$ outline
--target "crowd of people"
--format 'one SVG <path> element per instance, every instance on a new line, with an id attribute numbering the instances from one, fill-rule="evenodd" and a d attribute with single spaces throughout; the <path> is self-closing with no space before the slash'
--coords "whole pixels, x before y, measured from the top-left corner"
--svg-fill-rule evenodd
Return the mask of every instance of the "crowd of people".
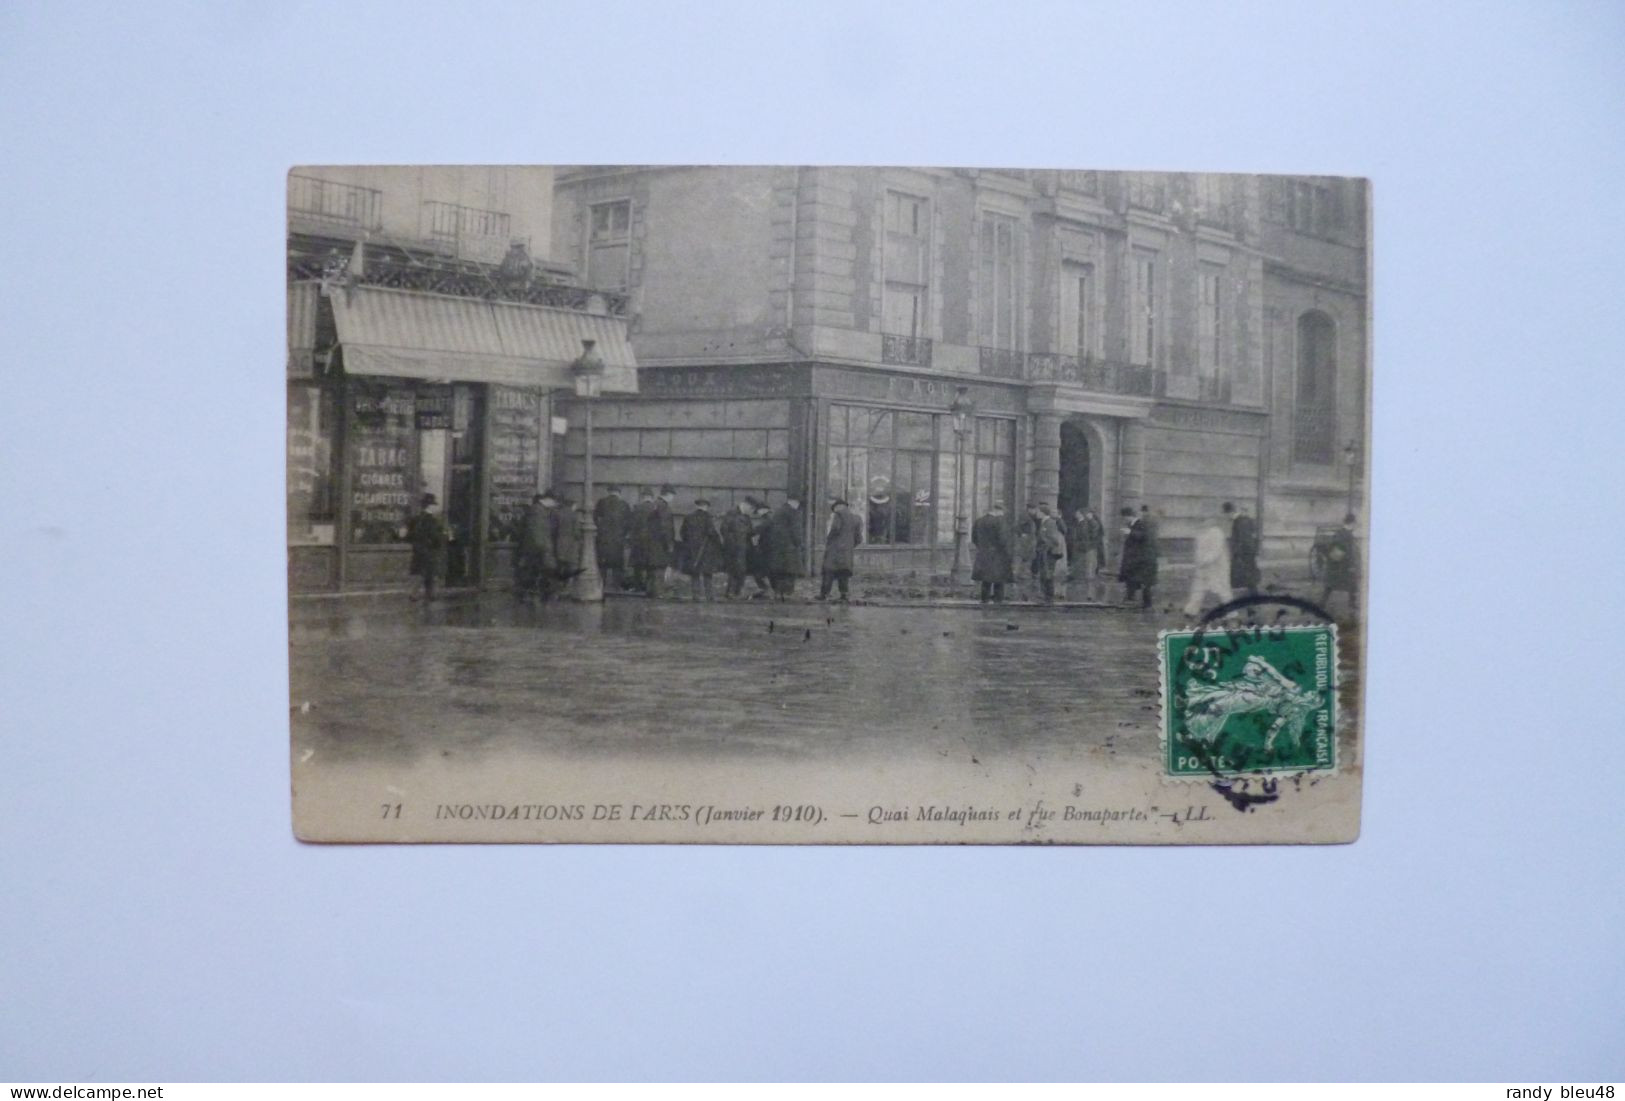
<path id="1" fill-rule="evenodd" d="M 679 524 L 672 508 L 674 487 L 643 488 L 635 505 L 624 499 L 619 486 L 610 485 L 591 510 L 596 533 L 595 560 L 606 591 L 662 597 L 671 574 L 687 576 L 691 599 L 705 601 L 717 599 L 716 576 L 724 574 L 723 599 L 789 599 L 801 569 L 803 538 L 799 499 L 792 496 L 775 509 L 752 496 L 716 515 L 709 499 L 700 496 Z M 564 494 L 551 490 L 536 495 L 520 521 L 516 544 L 515 593 L 543 600 L 554 598 L 583 569 L 581 528 L 586 513 Z M 747 580 L 755 586 L 747 598 Z"/>
<path id="2" fill-rule="evenodd" d="M 635 505 L 624 499 L 618 486 L 610 485 L 592 508 L 597 565 L 606 591 L 661 596 L 671 575 L 687 576 L 691 600 L 717 600 L 716 577 L 723 574 L 722 599 L 792 600 L 804 557 L 802 501 L 793 494 L 775 508 L 751 495 L 716 516 L 703 496 L 679 523 L 672 509 L 674 487 L 643 488 Z M 972 525 L 973 579 L 982 603 L 1003 603 L 1012 587 L 1019 597 L 1050 603 L 1067 599 L 1069 584 L 1081 600 L 1102 603 L 1111 597 L 1152 609 L 1162 555 L 1157 519 L 1148 505 L 1120 509 L 1119 551 L 1114 572 L 1109 562 L 1105 524 L 1092 508 L 1077 509 L 1069 522 L 1049 503 L 1029 503 L 1013 534 L 1002 504 L 996 502 Z M 537 494 L 516 525 L 515 594 L 545 601 L 557 597 L 583 568 L 585 509 L 557 490 Z M 1246 507 L 1227 501 L 1196 532 L 1190 590 L 1182 611 L 1190 617 L 1260 588 L 1259 529 Z M 849 601 L 856 548 L 864 542 L 864 523 L 844 499 L 833 499 L 825 532 L 818 600 Z M 413 547 L 412 572 L 423 577 L 425 595 L 432 598 L 436 579 L 444 574 L 449 531 L 433 496 L 428 494 L 405 532 Z M 1328 606 L 1333 592 L 1346 593 L 1353 608 L 1359 564 L 1351 513 L 1325 548 L 1321 605 Z M 1108 591 L 1113 578 L 1121 587 L 1120 594 Z"/>

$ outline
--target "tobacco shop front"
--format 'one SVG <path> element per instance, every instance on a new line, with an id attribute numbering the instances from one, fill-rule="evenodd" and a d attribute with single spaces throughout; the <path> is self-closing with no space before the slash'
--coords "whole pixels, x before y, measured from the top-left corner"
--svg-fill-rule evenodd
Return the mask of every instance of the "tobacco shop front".
<path id="1" fill-rule="evenodd" d="M 436 495 L 452 533 L 447 582 L 450 587 L 499 587 L 510 582 L 518 519 L 526 504 L 550 482 L 555 395 L 572 388 L 570 367 L 590 340 L 605 363 L 604 392 L 636 393 L 638 377 L 623 318 L 597 313 L 348 283 L 321 286 L 312 280 L 290 286 L 287 480 L 290 591 L 300 593 L 403 589 L 411 586 L 405 526 L 425 494 Z"/>

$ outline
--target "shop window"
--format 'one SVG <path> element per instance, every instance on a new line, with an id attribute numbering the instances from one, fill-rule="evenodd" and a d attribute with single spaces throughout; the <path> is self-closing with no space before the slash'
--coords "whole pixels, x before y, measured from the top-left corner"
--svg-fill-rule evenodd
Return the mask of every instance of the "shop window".
<path id="1" fill-rule="evenodd" d="M 506 542 L 517 539 L 522 517 L 534 494 L 542 489 L 544 450 L 547 439 L 542 421 L 543 403 L 540 391 L 507 387 L 491 387 L 491 408 L 490 482 L 491 492 L 488 535 L 493 540 Z"/>
<path id="2" fill-rule="evenodd" d="M 867 546 L 949 544 L 953 538 L 955 470 L 959 452 L 950 417 L 945 414 L 839 405 L 829 407 L 829 490 L 846 498 L 864 523 Z M 958 482 L 967 516 L 980 515 L 995 500 L 1009 504 L 1013 490 L 1014 423 L 1007 419 L 976 417 L 965 439 L 965 478 Z"/>
<path id="3" fill-rule="evenodd" d="M 332 387 L 313 383 L 298 383 L 289 385 L 287 450 L 288 540 L 290 544 L 332 544 L 335 540 L 337 514 L 335 464 L 335 444 L 338 405 Z"/>
<path id="4" fill-rule="evenodd" d="M 351 457 L 350 541 L 368 544 L 399 542 L 421 492 L 416 420 L 416 394 L 413 387 L 370 383 L 353 383 L 350 398 L 352 414 L 349 450 Z"/>
<path id="5" fill-rule="evenodd" d="M 622 291 L 627 289 L 630 279 L 630 244 L 631 200 L 619 200 L 591 205 L 589 209 L 590 225 L 587 262 L 587 281 L 590 286 L 605 290 Z"/>

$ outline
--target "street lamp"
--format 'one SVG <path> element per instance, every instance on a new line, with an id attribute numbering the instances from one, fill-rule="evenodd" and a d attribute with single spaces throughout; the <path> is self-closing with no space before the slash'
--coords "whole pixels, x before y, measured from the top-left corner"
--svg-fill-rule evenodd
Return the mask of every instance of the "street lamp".
<path id="1" fill-rule="evenodd" d="M 592 410 L 592 401 L 599 396 L 603 376 L 606 369 L 604 360 L 595 350 L 595 340 L 583 338 L 583 352 L 569 366 L 577 395 L 583 411 L 584 439 L 584 467 L 583 510 L 581 551 L 583 559 L 582 568 L 574 580 L 573 595 L 579 602 L 601 602 L 604 596 L 601 577 L 596 562 L 596 526 L 594 513 Z"/>
<path id="2" fill-rule="evenodd" d="M 968 386 L 957 386 L 955 396 L 949 407 L 956 439 L 954 541 L 954 554 L 950 577 L 951 583 L 956 586 L 964 583 L 964 547 L 968 530 L 964 503 L 963 480 L 965 441 L 975 405 L 967 398 Z"/>
<path id="3" fill-rule="evenodd" d="M 1351 439 L 1342 450 L 1349 469 L 1349 483 L 1347 507 L 1346 512 L 1353 515 L 1355 509 L 1355 494 L 1357 463 L 1359 455 L 1359 448 L 1356 442 Z"/>

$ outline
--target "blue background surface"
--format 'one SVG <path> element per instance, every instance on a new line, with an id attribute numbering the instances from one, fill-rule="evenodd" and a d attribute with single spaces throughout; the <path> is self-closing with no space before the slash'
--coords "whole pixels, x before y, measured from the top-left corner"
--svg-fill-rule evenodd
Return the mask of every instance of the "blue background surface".
<path id="1" fill-rule="evenodd" d="M 280 4 L 0 6 L 0 331 L 4 331 L 0 603 L 0 1078 L 19 1080 L 703 1078 L 1625 1078 L 1625 820 L 1618 721 L 1620 586 L 1625 8 L 1590 4 L 927 4 Z M 1240 849 L 326 848 L 295 844 L 288 826 L 282 408 L 284 171 L 294 163 L 712 161 L 1032 165 L 1367 174 L 1375 179 L 1375 458 L 1365 834 L 1353 847 Z"/>

